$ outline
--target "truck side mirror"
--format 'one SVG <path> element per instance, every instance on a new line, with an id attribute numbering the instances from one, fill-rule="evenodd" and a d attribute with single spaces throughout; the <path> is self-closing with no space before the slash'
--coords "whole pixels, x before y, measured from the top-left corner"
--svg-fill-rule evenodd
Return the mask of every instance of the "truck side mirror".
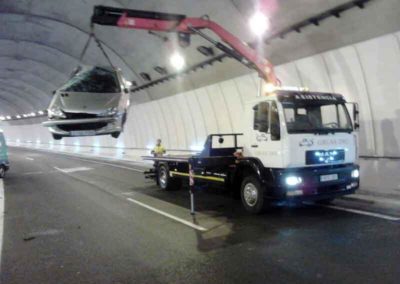
<path id="1" fill-rule="evenodd" d="M 354 103 L 353 108 L 353 117 L 354 125 L 354 129 L 359 129 L 360 126 L 359 121 L 359 108 L 358 103 Z"/>
<path id="2" fill-rule="evenodd" d="M 360 125 L 359 118 L 359 107 L 358 103 L 348 102 L 350 103 L 346 103 L 346 106 L 347 110 L 350 110 L 349 106 L 350 107 L 351 105 L 352 115 L 352 119 L 353 129 L 355 130 L 359 129 Z"/>

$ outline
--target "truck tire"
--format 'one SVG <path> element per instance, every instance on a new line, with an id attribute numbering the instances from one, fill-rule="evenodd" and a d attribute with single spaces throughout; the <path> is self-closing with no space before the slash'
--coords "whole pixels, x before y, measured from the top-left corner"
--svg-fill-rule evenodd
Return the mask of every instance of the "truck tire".
<path id="1" fill-rule="evenodd" d="M 158 168 L 157 181 L 158 184 L 161 189 L 168 191 L 176 190 L 180 189 L 181 185 L 181 180 L 176 178 L 170 177 L 169 171 L 169 167 L 165 164 L 161 164 Z"/>
<path id="2" fill-rule="evenodd" d="M 259 179 L 255 175 L 251 175 L 244 178 L 241 185 L 241 191 L 240 189 L 242 203 L 247 211 L 253 214 L 258 214 L 263 212 L 267 206 L 267 202 L 264 199 L 264 190 Z"/>
<path id="3" fill-rule="evenodd" d="M 2 165 L 0 165 L 0 178 L 3 178 L 5 175 L 5 171 L 6 171 L 4 166 Z"/>

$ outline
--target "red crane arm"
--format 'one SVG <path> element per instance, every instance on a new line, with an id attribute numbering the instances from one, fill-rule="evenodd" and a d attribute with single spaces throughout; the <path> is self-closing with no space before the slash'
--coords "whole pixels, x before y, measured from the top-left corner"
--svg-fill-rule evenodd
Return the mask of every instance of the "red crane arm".
<path id="1" fill-rule="evenodd" d="M 221 40 L 232 48 L 239 56 L 234 57 L 245 64 L 246 60 L 251 63 L 260 75 L 265 81 L 274 85 L 280 85 L 279 81 L 275 75 L 273 65 L 266 59 L 262 57 L 253 49 L 245 43 L 216 23 L 204 18 L 188 18 L 182 15 L 133 10 L 116 8 L 101 6 L 95 6 L 92 18 L 92 23 L 103 25 L 111 25 L 123 28 L 138 29 L 153 31 L 170 32 L 174 32 L 190 34 L 198 33 L 200 29 L 208 29 L 215 33 Z"/>

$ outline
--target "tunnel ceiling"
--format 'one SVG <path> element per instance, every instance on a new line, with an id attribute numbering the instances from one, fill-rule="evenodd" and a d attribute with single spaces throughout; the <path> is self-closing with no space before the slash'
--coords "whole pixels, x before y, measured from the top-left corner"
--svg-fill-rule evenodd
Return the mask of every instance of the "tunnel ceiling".
<path id="1" fill-rule="evenodd" d="M 51 98 L 51 91 L 60 86 L 79 63 L 79 57 L 90 32 L 89 23 L 94 5 L 101 5 L 184 14 L 195 17 L 207 14 L 213 20 L 225 27 L 245 41 L 250 42 L 255 40 L 247 26 L 248 17 L 252 14 L 257 1 L 239 0 L 138 0 L 134 1 L 58 0 L 1 0 L 0 8 L 0 115 L 11 115 L 31 112 L 46 108 Z M 265 54 L 274 64 L 279 64 L 302 57 L 395 31 L 400 30 L 400 0 L 371 0 L 364 9 L 352 9 L 343 13 L 340 18 L 332 17 L 317 26 L 306 27 L 301 33 L 292 33 L 262 46 Z M 167 55 L 169 50 L 160 38 L 143 31 L 124 30 L 113 27 L 97 26 L 94 30 L 114 64 L 122 69 L 126 78 L 135 81 L 140 85 L 147 82 L 138 75 L 142 72 L 148 73 L 153 80 L 162 76 L 154 70 L 154 66 L 161 66 L 172 72 L 168 64 Z M 133 101 L 140 102 L 160 98 L 180 91 L 194 88 L 242 74 L 250 71 L 229 59 L 181 79 L 148 89 L 132 95 Z M 287 27 L 342 4 L 350 0 L 263 0 L 263 4 L 267 11 L 271 20 L 271 33 L 283 30 Z M 200 45 L 210 46 L 201 39 L 193 37 L 191 47 L 185 49 L 187 65 L 192 65 L 208 59 L 195 49 Z M 94 43 L 92 43 L 81 63 L 91 65 L 104 65 L 108 63 Z M 168 35 L 172 40 L 174 35 Z"/>

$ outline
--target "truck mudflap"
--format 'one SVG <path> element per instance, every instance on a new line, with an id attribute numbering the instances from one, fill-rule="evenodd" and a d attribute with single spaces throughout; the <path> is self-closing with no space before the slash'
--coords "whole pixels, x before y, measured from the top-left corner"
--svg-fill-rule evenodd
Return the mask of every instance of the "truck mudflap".
<path id="1" fill-rule="evenodd" d="M 315 167 L 284 169 L 272 169 L 273 177 L 274 175 L 273 183 L 266 187 L 267 195 L 269 198 L 278 199 L 308 200 L 317 200 L 334 198 L 353 193 L 358 189 L 360 184 L 359 177 L 359 166 L 355 164 L 348 164 L 344 165 L 334 165 L 323 167 Z M 271 172 L 271 169 L 265 169 Z"/>

